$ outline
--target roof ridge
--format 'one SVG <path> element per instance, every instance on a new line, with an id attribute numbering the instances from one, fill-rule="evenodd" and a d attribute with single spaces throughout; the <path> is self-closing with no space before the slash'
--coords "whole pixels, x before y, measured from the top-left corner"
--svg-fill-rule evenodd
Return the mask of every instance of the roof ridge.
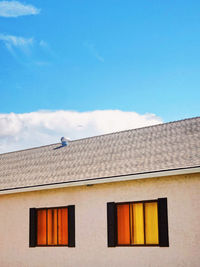
<path id="1" fill-rule="evenodd" d="M 200 118 L 200 116 L 195 116 L 197 117 L 187 118 L 183 119 L 169 122 L 160 123 L 152 125 L 146 126 L 135 128 L 124 130 L 114 132 L 110 133 L 103 134 L 94 136 L 88 137 L 77 139 L 70 141 L 70 142 L 74 141 L 73 142 L 82 140 L 94 138 L 104 136 L 116 134 L 126 132 L 137 130 L 143 129 L 156 127 L 158 126 L 171 124 L 183 121 L 195 119 Z"/>
<path id="2" fill-rule="evenodd" d="M 120 133 L 122 133 L 136 130 L 135 131 L 143 129 L 156 127 L 158 126 L 172 124 L 189 120 L 192 120 L 200 118 L 200 116 L 196 116 L 196 117 L 181 119 L 182 120 L 177 120 L 169 122 L 161 123 L 156 124 L 142 127 L 135 128 L 124 130 L 114 132 L 98 135 L 93 136 L 89 137 L 80 138 L 80 139 L 71 140 L 70 142 L 75 142 L 87 139 L 97 138 L 98 137 L 112 135 Z M 51 146 L 60 145 L 60 143 L 54 143 L 52 144 L 44 145 L 30 148 L 13 151 L 10 152 L 0 153 L 0 156 L 13 153 L 17 153 L 21 152 L 26 151 L 37 149 L 38 149 Z"/>

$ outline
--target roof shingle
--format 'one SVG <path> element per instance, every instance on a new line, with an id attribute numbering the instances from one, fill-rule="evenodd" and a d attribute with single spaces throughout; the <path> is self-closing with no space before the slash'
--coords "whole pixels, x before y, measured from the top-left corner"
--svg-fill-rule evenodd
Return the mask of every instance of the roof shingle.
<path id="1" fill-rule="evenodd" d="M 31 186 L 74 181 L 115 176 L 159 171 L 200 166 L 200 117 L 168 123 L 109 134 L 72 141 L 67 147 L 60 147 L 60 144 L 56 144 L 4 154 L 0 154 L 0 190 Z"/>

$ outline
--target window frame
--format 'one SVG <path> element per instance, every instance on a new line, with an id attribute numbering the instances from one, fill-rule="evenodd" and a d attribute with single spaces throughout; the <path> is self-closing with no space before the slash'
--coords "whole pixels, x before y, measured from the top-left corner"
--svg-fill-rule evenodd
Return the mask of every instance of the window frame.
<path id="1" fill-rule="evenodd" d="M 164 197 L 162 198 L 147 200 L 128 201 L 122 202 L 107 202 L 107 243 L 108 247 L 169 247 L 169 236 L 168 231 L 169 233 L 168 218 L 168 208 L 167 199 L 168 198 Z M 151 203 L 153 202 L 157 202 L 158 222 L 158 244 L 118 244 L 118 230 L 117 209 L 117 205 L 133 204 L 142 203 L 143 205 L 144 227 L 144 239 L 146 243 L 145 232 L 145 203 Z"/>
<path id="2" fill-rule="evenodd" d="M 39 246 L 37 237 L 38 231 L 36 231 L 36 247 L 68 247 L 68 243 L 67 245 L 59 245 L 61 244 L 54 245 L 48 244 L 48 209 L 49 210 L 57 209 L 57 213 L 59 209 L 63 209 L 67 208 L 67 212 L 68 210 L 68 206 L 61 206 L 57 207 L 49 207 L 45 208 L 45 207 L 40 208 L 36 208 L 36 219 L 38 215 L 38 211 L 41 210 L 46 210 L 46 242 L 47 244 L 45 245 L 40 245 Z M 58 214 L 57 217 L 57 237 L 58 235 L 58 226 L 59 228 L 58 221 Z M 69 234 L 69 225 L 67 230 L 68 232 Z M 37 227 L 36 228 L 37 230 Z"/>
<path id="3" fill-rule="evenodd" d="M 48 207 L 30 208 L 30 214 L 29 223 L 30 221 L 29 228 L 29 247 L 75 247 L 75 205 L 69 205 L 67 206 L 62 206 Z M 68 217 L 68 230 L 67 228 L 68 234 L 68 244 L 56 244 L 58 245 L 52 244 L 48 244 L 48 228 L 47 224 L 48 220 L 48 210 L 58 209 L 56 210 L 62 209 L 66 209 L 67 207 Z M 38 211 L 40 210 L 46 210 L 46 244 L 40 245 L 38 244 L 37 233 L 38 235 L 37 226 L 38 220 L 37 222 Z M 71 214 L 70 216 L 69 214 L 69 209 Z M 57 231 L 58 229 L 58 223 L 57 225 Z M 32 243 L 33 241 L 34 245 Z M 58 221 L 58 216 L 57 219 Z"/>
<path id="4" fill-rule="evenodd" d="M 116 208 L 117 210 L 117 206 L 121 205 L 125 205 L 129 204 L 129 213 L 130 211 L 130 204 L 139 204 L 139 203 L 143 204 L 143 212 L 144 226 L 143 224 L 144 230 L 144 244 L 118 244 L 118 231 L 116 231 L 116 246 L 119 247 L 130 247 L 134 246 L 141 247 L 150 247 L 148 246 L 156 247 L 160 246 L 158 241 L 158 244 L 145 244 L 146 242 L 146 238 L 145 221 L 145 203 L 149 203 L 156 202 L 157 204 L 157 213 L 158 211 L 158 199 L 153 199 L 151 200 L 143 200 L 139 201 L 121 202 L 116 202 Z M 118 229 L 118 225 L 117 212 L 116 213 L 116 229 Z M 158 232 L 159 230 L 159 218 L 158 220 Z M 158 239 L 159 241 L 159 237 L 158 235 Z"/>

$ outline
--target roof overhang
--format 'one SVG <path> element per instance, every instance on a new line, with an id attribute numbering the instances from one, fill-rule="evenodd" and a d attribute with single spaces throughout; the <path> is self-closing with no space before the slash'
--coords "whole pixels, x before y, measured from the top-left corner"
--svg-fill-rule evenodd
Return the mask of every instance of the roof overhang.
<path id="1" fill-rule="evenodd" d="M 200 166 L 195 167 L 183 168 L 169 170 L 165 170 L 150 172 L 131 174 L 118 176 L 106 177 L 98 178 L 86 179 L 77 181 L 63 182 L 49 184 L 39 185 L 30 186 L 13 188 L 3 189 L 0 190 L 0 195 L 10 194 L 17 193 L 35 191 L 37 191 L 55 189 L 68 187 L 81 186 L 89 186 L 97 184 L 107 183 L 118 182 L 134 180 L 146 179 L 150 178 L 163 177 L 179 175 L 185 175 L 189 174 L 200 173 Z"/>

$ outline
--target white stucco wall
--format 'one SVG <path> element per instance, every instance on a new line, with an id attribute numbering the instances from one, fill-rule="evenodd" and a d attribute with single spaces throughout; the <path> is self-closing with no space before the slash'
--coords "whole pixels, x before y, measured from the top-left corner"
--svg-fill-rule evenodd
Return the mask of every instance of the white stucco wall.
<path id="1" fill-rule="evenodd" d="M 200 181 L 200 174 L 184 175 L 170 177 L 147 179 L 96 185 L 88 187 L 86 186 L 12 194 L 13 195 L 0 195 L 0 267 L 44 267 L 56 266 L 60 267 L 64 266 L 83 267 L 94 266 L 98 267 L 109 266 L 119 267 L 134 266 L 140 267 L 144 266 L 161 267 L 187 266 L 196 267 L 200 267 L 200 255 L 199 251 L 200 241 L 200 201 L 199 197 Z M 116 202 L 155 199 L 160 197 L 168 197 L 168 209 L 169 239 L 170 247 L 123 247 L 107 248 L 107 202 Z M 60 247 L 43 247 L 29 248 L 29 208 L 34 207 L 38 208 L 40 207 L 63 206 L 66 205 L 75 205 L 76 235 L 76 248 Z"/>

